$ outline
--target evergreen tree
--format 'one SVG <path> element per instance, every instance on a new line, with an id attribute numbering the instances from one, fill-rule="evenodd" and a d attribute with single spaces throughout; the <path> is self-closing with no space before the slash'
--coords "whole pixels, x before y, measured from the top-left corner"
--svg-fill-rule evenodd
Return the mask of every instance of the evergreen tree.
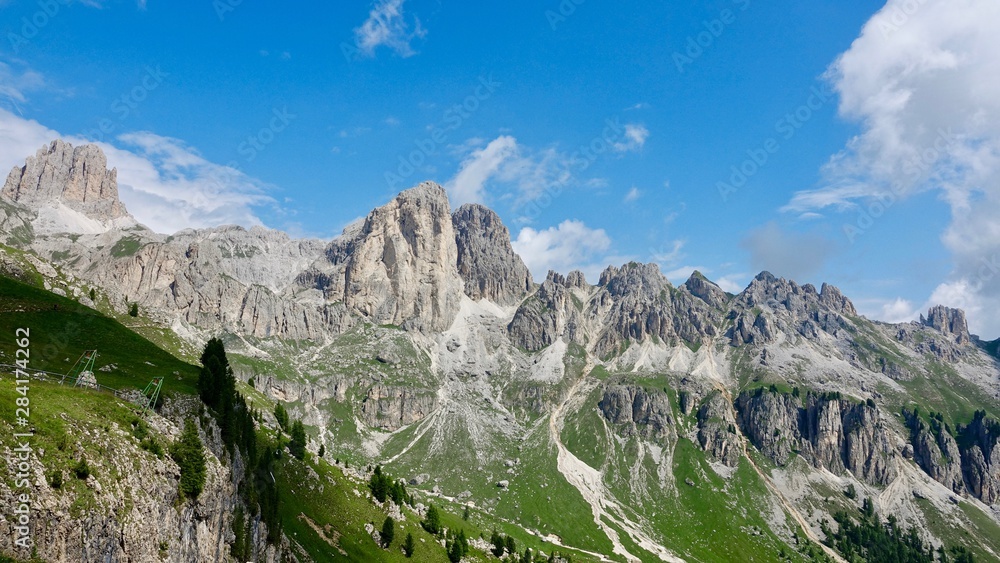
<path id="1" fill-rule="evenodd" d="M 451 541 L 446 544 L 446 549 L 448 558 L 451 563 L 459 563 L 463 557 L 462 552 L 462 548 L 459 542 L 455 541 Z"/>
<path id="2" fill-rule="evenodd" d="M 440 516 L 435 506 L 431 504 L 427 511 L 425 518 L 421 523 L 425 530 L 433 535 L 439 534 L 441 530 Z"/>
<path id="3" fill-rule="evenodd" d="M 288 432 L 289 426 L 289 418 L 287 412 L 281 403 L 277 403 L 274 409 L 273 413 L 275 417 L 276 421 L 281 429 Z"/>
<path id="4" fill-rule="evenodd" d="M 490 544 L 492 545 L 491 552 L 495 557 L 502 557 L 505 549 L 505 545 L 504 536 L 500 534 L 495 530 L 491 534 Z"/>
<path id="5" fill-rule="evenodd" d="M 291 441 L 289 444 L 289 449 L 292 455 L 299 459 L 304 459 L 306 444 L 306 437 L 304 427 L 301 421 L 296 420 L 292 426 L 291 433 Z"/>
<path id="6" fill-rule="evenodd" d="M 206 462 L 202 443 L 198 434 L 197 428 L 192 420 L 187 419 L 181 437 L 171 446 L 170 451 L 171 456 L 179 466 L 181 474 L 179 488 L 181 495 L 185 497 L 196 498 L 204 488 L 206 477 Z"/>
<path id="7" fill-rule="evenodd" d="M 391 544 L 394 538 L 394 521 L 391 516 L 387 516 L 383 524 L 381 532 L 381 542 L 383 548 L 388 548 Z"/>
<path id="8" fill-rule="evenodd" d="M 138 305 L 136 302 L 132 302 L 130 306 L 128 313 L 131 317 L 137 317 L 139 312 L 138 309 Z"/>
<path id="9" fill-rule="evenodd" d="M 505 547 L 508 552 L 516 555 L 517 552 L 514 538 L 510 536 L 505 536 Z"/>
<path id="10" fill-rule="evenodd" d="M 321 444 L 318 451 L 318 457 L 323 458 L 325 453 L 325 444 Z"/>
<path id="11" fill-rule="evenodd" d="M 403 548 L 404 555 L 408 558 L 412 557 L 415 547 L 414 539 L 411 533 L 408 532 L 403 544 L 402 548 Z"/>

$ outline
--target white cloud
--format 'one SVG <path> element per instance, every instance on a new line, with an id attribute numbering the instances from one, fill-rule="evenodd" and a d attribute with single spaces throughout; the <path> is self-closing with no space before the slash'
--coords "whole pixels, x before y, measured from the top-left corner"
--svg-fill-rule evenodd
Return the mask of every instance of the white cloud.
<path id="1" fill-rule="evenodd" d="M 685 265 L 663 273 L 674 285 L 680 285 L 687 281 L 687 280 L 695 270 L 704 274 L 709 271 L 709 270 L 702 266 Z"/>
<path id="2" fill-rule="evenodd" d="M 359 50 L 367 56 L 373 56 L 377 48 L 383 45 L 388 47 L 404 58 L 416 54 L 410 44 L 414 38 L 423 38 L 426 34 L 426 30 L 422 27 L 418 18 L 412 17 L 412 32 L 403 12 L 403 5 L 406 0 L 378 0 L 370 12 L 367 20 L 354 30 L 356 44 Z"/>
<path id="3" fill-rule="evenodd" d="M 737 294 L 743 291 L 749 283 L 745 274 L 740 273 L 723 276 L 716 280 L 712 280 L 724 291 L 730 293 Z"/>
<path id="4" fill-rule="evenodd" d="M 828 75 L 840 97 L 840 115 L 861 124 L 861 132 L 824 166 L 824 184 L 820 189 L 796 193 L 785 210 L 804 213 L 827 207 L 845 211 L 878 196 L 891 203 L 919 192 L 934 191 L 950 208 L 953 220 L 941 238 L 957 265 L 949 278 L 934 295 L 967 304 L 970 324 L 995 336 L 1000 335 L 1000 318 L 977 319 L 973 310 L 990 311 L 986 305 L 1000 302 L 1000 275 L 983 275 L 983 267 L 1000 254 L 1000 33 L 1000 4 L 992 0 L 958 0 L 954 2 L 913 2 L 909 0 L 892 0 L 868 21 L 857 40 L 831 65 Z"/>
<path id="5" fill-rule="evenodd" d="M 516 239 L 512 241 L 513 248 L 522 258 L 537 281 L 544 278 L 549 270 L 566 273 L 574 269 L 581 269 L 589 279 L 596 279 L 597 275 L 607 265 L 602 263 L 599 258 L 611 246 L 611 240 L 603 229 L 592 229 L 579 220 L 565 220 L 557 226 L 541 230 L 525 227 L 521 229 Z"/>
<path id="6" fill-rule="evenodd" d="M 624 127 L 624 140 L 613 143 L 613 149 L 618 152 L 630 152 L 640 150 L 644 145 L 650 134 L 649 130 L 644 125 L 638 124 L 626 124 Z"/>
<path id="7" fill-rule="evenodd" d="M 516 139 L 509 136 L 502 136 L 493 140 L 485 147 L 471 153 L 461 164 L 459 170 L 454 178 L 445 183 L 445 187 L 449 194 L 452 205 L 456 207 L 469 202 L 480 203 L 484 201 L 486 183 L 493 177 L 497 175 L 503 165 L 512 159 L 517 158 L 518 150 Z"/>
<path id="8" fill-rule="evenodd" d="M 118 139 L 126 149 L 106 143 L 97 143 L 106 154 L 109 167 L 117 167 L 120 197 L 132 215 L 155 231 L 169 233 L 188 227 L 207 227 L 225 224 L 255 225 L 261 223 L 252 208 L 259 205 L 273 205 L 273 200 L 266 195 L 262 183 L 232 168 L 210 162 L 179 140 L 163 137 L 147 132 L 124 134 Z M 86 139 L 63 135 L 33 120 L 27 120 L 0 108 L 0 165 L 3 171 L 23 164 L 25 159 L 58 137 L 76 145 L 89 143 Z"/>
<path id="9" fill-rule="evenodd" d="M 642 194 L 638 188 L 633 186 L 627 193 L 624 199 L 625 202 L 633 202 L 637 200 Z"/>
<path id="10" fill-rule="evenodd" d="M 0 99 L 0 104 L 10 107 L 20 112 L 20 104 L 26 103 L 27 99 L 25 94 L 32 91 L 42 89 L 45 85 L 44 76 L 37 72 L 19 65 L 21 68 L 15 69 L 5 62 L 0 61 Z"/>

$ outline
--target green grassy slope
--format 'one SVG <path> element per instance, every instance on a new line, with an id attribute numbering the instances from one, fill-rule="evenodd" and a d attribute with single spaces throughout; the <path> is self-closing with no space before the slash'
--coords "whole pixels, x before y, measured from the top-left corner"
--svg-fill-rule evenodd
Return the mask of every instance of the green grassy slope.
<path id="1" fill-rule="evenodd" d="M 180 360 L 143 337 L 130 330 L 117 321 L 72 300 L 6 277 L 0 278 L 0 363 L 12 364 L 15 357 L 15 331 L 19 328 L 30 328 L 30 367 L 56 373 L 67 373 L 85 350 L 98 349 L 95 375 L 99 384 L 119 389 L 131 387 L 142 389 L 154 377 L 165 377 L 163 393 L 194 393 L 199 368 Z M 99 369 L 112 364 L 118 366 L 107 373 Z"/>

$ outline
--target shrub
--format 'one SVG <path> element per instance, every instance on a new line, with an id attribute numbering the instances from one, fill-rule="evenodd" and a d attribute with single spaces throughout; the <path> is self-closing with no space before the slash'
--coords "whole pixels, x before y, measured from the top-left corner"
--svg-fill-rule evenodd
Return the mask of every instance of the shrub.
<path id="1" fill-rule="evenodd" d="M 83 455 L 73 467 L 73 471 L 77 478 L 83 480 L 87 479 L 90 474 L 90 469 L 86 459 Z"/>
<path id="2" fill-rule="evenodd" d="M 49 482 L 50 486 L 54 489 L 61 489 L 63 482 L 63 475 L 62 470 L 57 469 L 50 475 Z"/>

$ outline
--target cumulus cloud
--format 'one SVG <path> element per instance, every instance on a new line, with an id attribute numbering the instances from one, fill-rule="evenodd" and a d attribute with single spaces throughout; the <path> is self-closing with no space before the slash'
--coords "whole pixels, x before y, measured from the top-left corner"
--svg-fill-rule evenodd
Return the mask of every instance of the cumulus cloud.
<path id="1" fill-rule="evenodd" d="M 579 220 L 565 220 L 557 226 L 541 230 L 525 227 L 520 230 L 516 239 L 512 241 L 513 248 L 522 258 L 536 280 L 544 279 L 549 270 L 566 273 L 574 269 L 581 269 L 589 279 L 595 279 L 597 275 L 606 265 L 601 258 L 611 245 L 611 241 L 604 229 L 592 229 Z"/>
<path id="2" fill-rule="evenodd" d="M 109 167 L 117 167 L 120 197 L 132 215 L 157 232 L 171 233 L 181 229 L 217 226 L 223 224 L 255 225 L 262 223 L 253 210 L 255 206 L 274 204 L 262 183 L 233 168 L 208 161 L 180 140 L 164 137 L 146 131 L 119 136 L 120 146 L 104 143 L 97 143 L 106 154 Z M 86 139 L 64 135 L 39 123 L 0 109 L 0 164 L 4 170 L 23 165 L 25 159 L 58 137 L 74 145 L 88 144 Z"/>
<path id="3" fill-rule="evenodd" d="M 864 27 L 861 34 L 830 68 L 827 76 L 840 96 L 840 115 L 861 124 L 861 131 L 823 169 L 824 184 L 818 189 L 796 193 L 785 210 L 804 213 L 824 208 L 847 211 L 878 198 L 892 212 L 892 204 L 916 193 L 934 191 L 949 207 L 953 219 L 941 238 L 956 265 L 950 277 L 939 286 L 930 299 L 948 300 L 947 304 L 965 304 L 972 328 L 994 336 L 1000 335 L 1000 317 L 978 315 L 973 311 L 995 311 L 1000 298 L 1000 271 L 993 266 L 1000 254 L 1000 36 L 995 31 L 1000 24 L 1000 3 L 990 0 L 962 0 L 954 2 L 912 2 L 908 0 L 890 0 Z"/>
<path id="4" fill-rule="evenodd" d="M 792 234 L 785 231 L 773 221 L 749 232 L 741 242 L 742 248 L 749 252 L 751 266 L 756 271 L 766 270 L 776 275 L 802 282 L 820 271 L 835 249 L 834 244 L 826 238 L 815 234 L 801 233 Z"/>
<path id="5" fill-rule="evenodd" d="M 366 21 L 354 29 L 356 46 L 364 54 L 370 57 L 374 55 L 378 47 L 384 45 L 403 57 L 408 57 L 417 53 L 410 44 L 414 39 L 423 37 L 427 34 L 417 17 L 412 17 L 412 31 L 411 24 L 404 16 L 403 5 L 406 0 L 380 0 L 375 3 Z"/>

